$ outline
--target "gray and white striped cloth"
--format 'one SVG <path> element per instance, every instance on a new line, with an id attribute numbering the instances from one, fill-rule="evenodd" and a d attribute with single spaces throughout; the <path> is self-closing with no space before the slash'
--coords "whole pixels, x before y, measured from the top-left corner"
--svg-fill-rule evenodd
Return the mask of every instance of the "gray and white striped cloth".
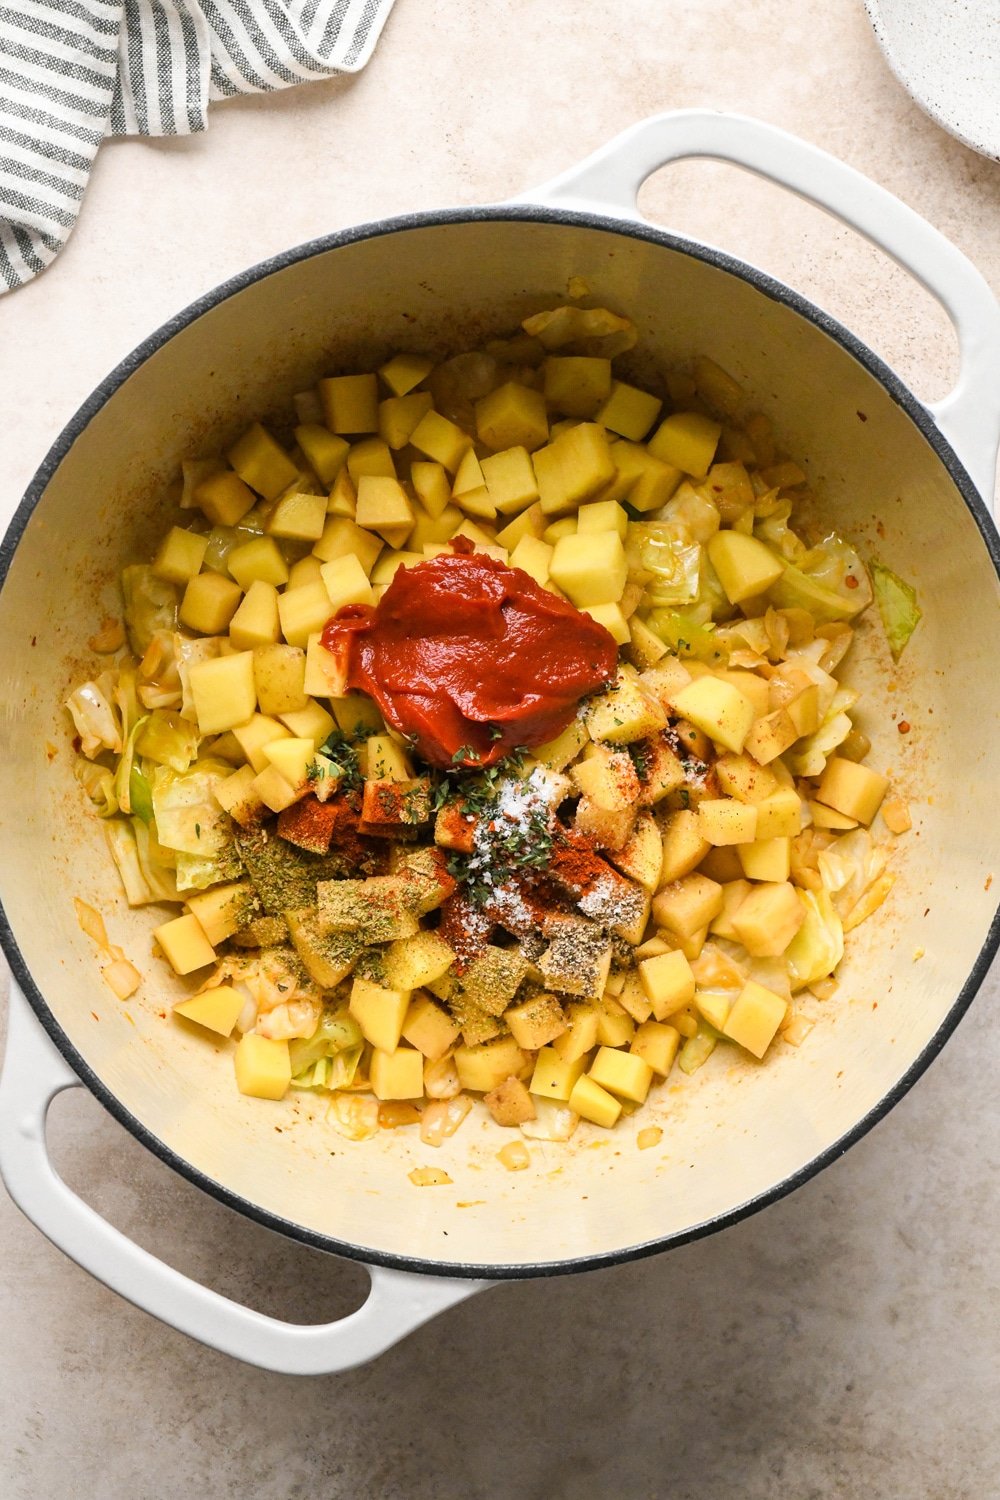
<path id="1" fill-rule="evenodd" d="M 208 103 L 238 94 L 269 91 L 362 68 L 370 57 L 394 0 L 0 0 L 0 292 L 17 288 L 46 268 L 58 254 L 75 225 L 94 157 L 105 135 L 182 135 L 206 129 Z"/>

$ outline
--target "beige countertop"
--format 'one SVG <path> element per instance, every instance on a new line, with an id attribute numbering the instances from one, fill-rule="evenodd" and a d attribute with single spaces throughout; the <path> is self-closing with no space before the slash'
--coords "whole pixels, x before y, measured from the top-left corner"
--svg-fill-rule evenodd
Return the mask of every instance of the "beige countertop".
<path id="1" fill-rule="evenodd" d="M 159 1325 L 108 1292 L 47 1244 L 0 1193 L 0 1494 L 4 1500 L 165 1500 L 177 1496 L 453 1500 L 774 1500 L 982 1500 L 996 1492 L 1000 1457 L 1000 1248 L 997 1177 L 997 970 L 944 1054 L 886 1121 L 816 1180 L 747 1222 L 669 1255 L 583 1277 L 501 1287 L 442 1317 L 365 1370 L 303 1382 L 242 1367 Z M 737 7 L 719 0 L 626 0 L 614 7 L 517 0 L 399 0 L 371 66 L 358 78 L 216 107 L 207 136 L 171 142 L 115 142 L 102 149 L 76 233 L 52 271 L 0 304 L 0 374 L 6 394 L 0 464 L 0 513 L 8 513 L 59 429 L 102 376 L 161 321 L 247 264 L 337 227 L 409 210 L 498 200 L 558 172 L 646 113 L 693 104 L 738 110 L 789 128 L 842 157 L 897 194 L 954 240 L 1000 289 L 1000 167 L 961 147 L 920 114 L 884 66 L 859 2 L 819 0 Z M 663 171 L 642 194 L 649 216 L 760 264 L 823 304 L 883 355 L 924 398 L 946 391 L 956 354 L 940 308 L 882 256 L 821 214 L 727 168 L 697 164 Z M 55 1106 L 54 1157 L 70 1182 L 126 1232 L 184 1270 L 263 1310 L 305 1320 L 345 1310 L 364 1283 L 358 1269 L 291 1245 L 219 1207 L 154 1161 L 87 1096 Z"/>

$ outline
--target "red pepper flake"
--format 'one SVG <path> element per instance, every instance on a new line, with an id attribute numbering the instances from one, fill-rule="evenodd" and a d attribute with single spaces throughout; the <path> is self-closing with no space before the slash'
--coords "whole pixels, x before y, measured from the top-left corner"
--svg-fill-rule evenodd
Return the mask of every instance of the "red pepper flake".
<path id="1" fill-rule="evenodd" d="M 907 734 L 911 731 L 911 726 L 909 722 L 905 720 L 900 720 L 897 725 L 897 729 L 900 734 Z"/>
<path id="2" fill-rule="evenodd" d="M 852 574 L 848 573 L 845 577 L 845 586 L 850 589 L 857 589 L 859 586 L 858 579 Z"/>

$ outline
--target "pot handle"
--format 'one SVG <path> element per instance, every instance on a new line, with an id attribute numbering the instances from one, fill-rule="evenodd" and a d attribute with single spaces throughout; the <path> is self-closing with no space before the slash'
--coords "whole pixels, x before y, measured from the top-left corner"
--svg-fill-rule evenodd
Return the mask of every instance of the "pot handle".
<path id="1" fill-rule="evenodd" d="M 251 1365 L 285 1374 L 313 1375 L 345 1371 L 376 1358 L 430 1318 L 488 1286 L 488 1282 L 416 1274 L 366 1265 L 372 1287 L 364 1306 L 337 1322 L 307 1326 L 291 1324 L 260 1314 L 198 1284 L 133 1243 L 73 1193 L 53 1169 L 46 1147 L 45 1124 L 49 1105 L 62 1090 L 83 1085 L 41 1027 L 15 983 L 11 986 L 7 1048 L 0 1084 L 0 1174 L 17 1206 L 54 1244 L 109 1288 L 181 1332 Z"/>
<path id="2" fill-rule="evenodd" d="M 772 125 L 735 114 L 693 108 L 654 116 L 635 124 L 573 168 L 521 196 L 518 201 L 638 219 L 637 195 L 645 180 L 661 166 L 686 158 L 708 158 L 731 162 L 781 185 L 829 212 L 879 246 L 911 274 L 944 306 L 957 331 L 961 360 L 959 377 L 953 392 L 928 408 L 992 511 L 1000 427 L 1000 306 L 986 281 L 962 252 L 904 203 L 852 167 L 816 147 Z"/>

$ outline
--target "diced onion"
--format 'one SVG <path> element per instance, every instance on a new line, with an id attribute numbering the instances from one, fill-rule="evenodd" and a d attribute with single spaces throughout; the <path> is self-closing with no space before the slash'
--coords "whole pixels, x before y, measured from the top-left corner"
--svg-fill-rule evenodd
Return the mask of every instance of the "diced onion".
<path id="1" fill-rule="evenodd" d="M 460 1094 L 454 1097 L 436 1100 L 425 1106 L 420 1125 L 420 1138 L 425 1145 L 440 1146 L 441 1142 L 455 1133 L 471 1109 L 472 1101 L 467 1095 Z"/>
<path id="2" fill-rule="evenodd" d="M 102 971 L 105 981 L 119 1000 L 128 999 L 139 987 L 143 978 L 127 958 L 121 957 L 106 965 Z"/>

